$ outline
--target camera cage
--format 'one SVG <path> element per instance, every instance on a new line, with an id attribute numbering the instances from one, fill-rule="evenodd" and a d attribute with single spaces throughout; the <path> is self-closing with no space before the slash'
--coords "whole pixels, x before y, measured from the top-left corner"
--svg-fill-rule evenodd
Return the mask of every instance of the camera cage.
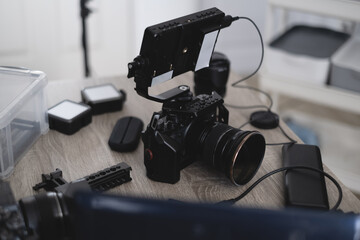
<path id="1" fill-rule="evenodd" d="M 214 92 L 210 95 L 204 94 L 199 95 L 194 98 L 190 97 L 191 100 L 186 103 L 180 102 L 180 107 L 176 106 L 178 105 L 176 101 L 173 104 L 171 101 L 164 104 L 162 108 L 162 112 L 166 114 L 173 114 L 183 116 L 192 119 L 205 115 L 209 112 L 215 112 L 214 116 L 218 122 L 228 124 L 229 113 L 225 106 L 223 105 L 224 101 L 218 93 Z"/>
<path id="2" fill-rule="evenodd" d="M 136 84 L 135 90 L 140 95 L 150 100 L 163 103 L 186 94 L 190 91 L 188 86 L 180 86 L 171 89 L 158 95 L 149 95 L 148 88 L 158 84 L 162 83 L 188 71 L 196 71 L 208 67 L 217 39 L 220 29 L 230 26 L 235 19 L 229 15 L 225 16 L 223 12 L 216 8 L 212 8 L 155 25 L 146 28 L 144 34 L 141 48 L 140 55 L 135 58 L 133 62 L 128 63 L 128 78 L 134 77 Z"/>

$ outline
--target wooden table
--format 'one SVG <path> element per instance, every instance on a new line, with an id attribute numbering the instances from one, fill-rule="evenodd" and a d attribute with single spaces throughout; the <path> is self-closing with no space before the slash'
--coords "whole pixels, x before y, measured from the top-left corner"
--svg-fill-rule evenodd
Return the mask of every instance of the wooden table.
<path id="1" fill-rule="evenodd" d="M 66 180 L 71 181 L 95 172 L 120 162 L 125 162 L 132 167 L 131 175 L 133 180 L 110 191 L 117 194 L 131 196 L 139 196 L 149 198 L 169 199 L 169 198 L 188 201 L 215 202 L 237 196 L 241 193 L 257 179 L 270 171 L 282 167 L 281 146 L 267 146 L 264 160 L 257 174 L 247 185 L 239 187 L 233 185 L 226 176 L 201 162 L 196 162 L 181 171 L 181 180 L 175 184 L 169 184 L 152 181 L 146 177 L 146 171 L 143 162 L 143 145 L 141 141 L 136 151 L 129 153 L 120 153 L 110 150 L 107 142 L 114 126 L 118 119 L 125 116 L 135 116 L 143 120 L 145 125 L 149 123 L 153 112 L 161 110 L 161 104 L 150 101 L 139 96 L 134 89 L 135 84 L 133 80 L 125 77 L 114 77 L 112 78 L 52 81 L 47 85 L 48 105 L 52 106 L 65 99 L 80 101 L 80 90 L 85 87 L 103 83 L 111 83 L 127 92 L 127 98 L 122 111 L 94 116 L 91 124 L 83 128 L 75 134 L 70 136 L 51 130 L 47 134 L 42 136 L 17 165 L 14 172 L 9 178 L 16 199 L 35 194 L 31 187 L 41 181 L 41 174 L 53 172 L 57 167 L 61 169 Z M 259 185 L 248 195 L 236 204 L 240 206 L 268 208 L 280 208 L 284 206 L 284 189 L 283 174 L 280 173 L 266 180 Z M 225 102 L 240 105 L 255 105 L 262 104 L 261 98 L 252 91 L 228 87 Z M 193 73 L 186 73 L 151 90 L 155 93 L 159 93 L 181 84 L 193 86 Z M 344 198 L 340 207 L 345 212 L 349 211 L 360 212 L 360 201 L 343 185 Z M 236 127 L 247 121 L 254 109 L 245 110 L 229 109 L 230 113 L 229 125 Z M 287 140 L 278 128 L 273 130 L 260 130 L 265 137 L 267 142 L 283 142 Z M 329 200 L 332 206 L 337 199 L 338 192 L 331 182 L 327 181 Z M 284 129 L 291 137 L 298 139 L 296 135 L 289 130 L 285 124 L 280 122 Z M 254 129 L 251 125 L 246 125 L 243 129 L 247 130 Z M 236 81 L 236 76 L 231 76 L 229 83 Z M 325 165 L 325 170 L 329 171 Z"/>

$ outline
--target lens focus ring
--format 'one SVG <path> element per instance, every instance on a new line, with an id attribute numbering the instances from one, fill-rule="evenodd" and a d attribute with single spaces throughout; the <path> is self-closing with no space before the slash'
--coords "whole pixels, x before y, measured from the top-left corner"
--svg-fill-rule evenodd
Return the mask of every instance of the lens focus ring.
<path id="1" fill-rule="evenodd" d="M 243 131 L 232 127 L 222 123 L 215 122 L 213 126 L 206 131 L 204 139 L 201 144 L 203 150 L 201 158 L 204 161 L 210 164 L 227 175 L 234 184 L 239 185 L 245 184 L 253 178 L 262 162 L 265 151 L 265 139 L 258 131 Z"/>

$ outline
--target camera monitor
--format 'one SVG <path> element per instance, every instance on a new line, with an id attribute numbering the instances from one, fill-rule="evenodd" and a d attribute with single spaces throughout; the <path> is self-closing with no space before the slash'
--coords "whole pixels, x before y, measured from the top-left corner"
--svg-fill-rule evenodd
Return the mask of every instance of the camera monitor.
<path id="1" fill-rule="evenodd" d="M 134 61 L 128 64 L 128 78 L 135 77 L 136 86 L 136 90 L 139 95 L 152 100 L 160 102 L 164 102 L 177 96 L 183 92 L 185 88 L 175 88 L 157 96 L 150 96 L 148 93 L 148 88 L 171 79 L 176 76 L 189 71 L 196 71 L 209 66 L 210 59 L 214 49 L 220 29 L 224 28 L 230 25 L 235 19 L 230 16 L 226 16 L 223 12 L 216 8 L 206 10 L 152 26 L 146 28 L 143 38 L 140 55 L 135 58 Z"/>

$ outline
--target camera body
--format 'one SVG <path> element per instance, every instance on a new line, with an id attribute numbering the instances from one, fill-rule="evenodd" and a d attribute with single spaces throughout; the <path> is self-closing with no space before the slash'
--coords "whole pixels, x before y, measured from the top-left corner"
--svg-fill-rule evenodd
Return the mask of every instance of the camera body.
<path id="1" fill-rule="evenodd" d="M 204 148 L 203 144 L 204 136 L 212 126 L 218 123 L 228 124 L 228 111 L 224 106 L 222 97 L 215 92 L 210 95 L 205 94 L 194 97 L 191 92 L 186 92 L 181 96 L 163 104 L 162 111 L 154 113 L 150 122 L 142 136 L 144 147 L 144 161 L 146 168 L 148 177 L 152 180 L 169 183 L 176 183 L 180 178 L 180 170 L 197 160 L 202 160 Z"/>
<path id="2" fill-rule="evenodd" d="M 148 177 L 153 180 L 168 183 L 176 183 L 180 178 L 180 170 L 197 160 L 202 160 L 226 174 L 234 184 L 239 185 L 247 183 L 256 173 L 262 161 L 265 150 L 265 138 L 257 131 L 242 131 L 228 125 L 228 112 L 223 104 L 223 100 L 217 92 L 205 92 L 205 94 L 194 97 L 187 86 L 180 86 L 169 90 L 158 95 L 149 95 L 149 88 L 162 83 L 188 71 L 197 71 L 209 67 L 211 58 L 220 30 L 229 26 L 238 18 L 226 15 L 217 8 L 212 8 L 155 25 L 146 28 L 139 56 L 128 64 L 128 78 L 134 77 L 136 85 L 135 90 L 141 96 L 150 100 L 163 103 L 162 110 L 154 113 L 150 122 L 142 136 L 144 147 L 144 161 Z M 221 56 L 220 63 L 213 66 L 218 74 L 214 74 L 216 91 L 220 90 L 220 94 L 225 94 L 225 88 L 229 64 Z M 207 75 L 202 77 L 200 88 L 208 88 L 210 79 Z"/>

